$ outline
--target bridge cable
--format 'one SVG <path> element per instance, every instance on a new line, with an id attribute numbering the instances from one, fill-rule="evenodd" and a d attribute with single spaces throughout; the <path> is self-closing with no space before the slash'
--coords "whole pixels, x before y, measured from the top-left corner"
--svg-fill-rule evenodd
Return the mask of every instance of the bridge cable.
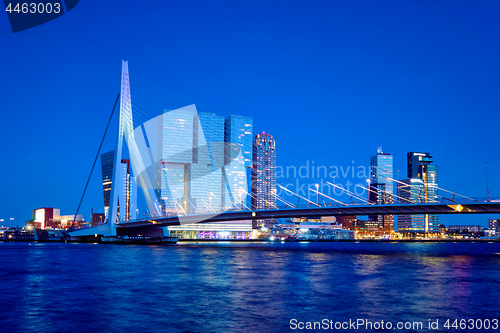
<path id="1" fill-rule="evenodd" d="M 109 119 L 103 136 L 98 150 L 92 167 L 81 198 L 73 220 L 69 230 L 72 230 L 78 214 L 80 208 L 85 194 L 92 175 L 94 169 L 97 161 L 99 157 L 102 146 L 106 135 L 112 118 L 117 104 L 120 97 L 120 93 L 119 92 L 115 102 Z"/>

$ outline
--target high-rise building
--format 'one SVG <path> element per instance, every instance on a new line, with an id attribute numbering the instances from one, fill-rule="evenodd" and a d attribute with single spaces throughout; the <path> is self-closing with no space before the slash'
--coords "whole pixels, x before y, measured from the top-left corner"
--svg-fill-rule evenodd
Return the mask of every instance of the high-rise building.
<path id="1" fill-rule="evenodd" d="M 252 140 L 253 122 L 251 117 L 247 117 L 232 115 L 225 119 L 225 142 L 230 142 L 236 144 L 240 146 L 243 157 L 245 167 L 251 167 L 252 163 Z"/>
<path id="2" fill-rule="evenodd" d="M 370 163 L 370 177 L 371 183 L 385 184 L 385 193 L 393 194 L 393 180 L 392 182 L 393 174 L 393 157 L 391 154 L 383 153 L 382 147 L 378 147 L 376 155 L 371 156 Z"/>
<path id="3" fill-rule="evenodd" d="M 392 155 L 383 152 L 381 147 L 379 147 L 376 155 L 371 156 L 370 163 L 370 181 L 369 202 L 377 204 L 393 204 L 393 159 Z M 378 232 L 389 234 L 394 231 L 394 215 L 370 215 L 368 219 L 368 223 L 373 230 L 378 228 Z"/>
<path id="4" fill-rule="evenodd" d="M 397 194 L 399 198 L 399 203 L 403 204 L 416 203 L 422 203 L 424 198 L 422 197 L 424 186 L 422 179 L 412 178 L 410 179 L 406 179 L 398 182 L 397 190 Z M 398 215 L 398 232 L 425 232 L 425 215 L 416 215 Z M 435 225 L 438 231 L 439 225 Z"/>
<path id="5" fill-rule="evenodd" d="M 253 122 L 251 117 L 247 117 L 232 115 L 225 119 L 225 132 L 224 136 L 226 144 L 225 149 L 224 177 L 226 185 L 224 188 L 224 206 L 234 205 L 242 208 L 246 206 L 247 186 L 247 175 L 246 168 L 250 168 L 252 164 L 252 140 Z"/>
<path id="6" fill-rule="evenodd" d="M 253 161 L 251 175 L 252 205 L 252 209 L 256 210 L 271 209 L 276 208 L 276 160 L 275 141 L 272 136 L 264 132 L 256 135 L 253 141 Z M 255 220 L 252 227 L 258 228 L 264 225 L 271 227 L 277 221 L 273 220 Z"/>
<path id="7" fill-rule="evenodd" d="M 438 170 L 437 166 L 432 164 L 432 157 L 429 153 L 413 152 L 407 153 L 408 171 L 408 179 L 398 183 L 398 196 L 401 197 L 399 203 L 408 203 L 408 201 L 415 203 L 430 203 L 438 201 Z M 439 215 L 427 214 L 425 215 L 398 215 L 398 231 L 405 232 L 419 232 L 423 233 L 434 232 L 439 232 Z"/>
<path id="8" fill-rule="evenodd" d="M 110 195 L 113 173 L 114 157 L 115 151 L 113 150 L 106 153 L 101 154 L 101 162 L 102 180 L 103 190 L 104 204 L 105 214 L 107 215 L 108 210 L 110 201 Z"/>
<path id="9" fill-rule="evenodd" d="M 210 157 L 209 168 L 211 171 L 207 176 L 206 196 L 206 201 L 211 210 L 218 211 L 224 211 L 224 204 L 223 197 L 224 191 L 224 179 L 223 175 L 224 159 L 224 117 L 208 113 L 199 113 L 199 120 L 204 134 L 204 138 L 208 146 L 208 152 Z"/>
<path id="10" fill-rule="evenodd" d="M 500 220 L 498 219 L 490 219 L 489 222 L 489 229 L 491 229 L 495 230 L 500 229 Z"/>
<path id="11" fill-rule="evenodd" d="M 159 168 L 156 191 L 162 213 L 174 212 L 197 213 L 219 212 L 237 206 L 244 205 L 247 193 L 245 162 L 243 154 L 246 142 L 245 135 L 251 132 L 251 117 L 229 116 L 226 122 L 223 117 L 208 113 L 198 113 L 193 105 L 172 111 L 165 110 L 160 118 L 161 129 L 158 135 L 160 150 L 161 162 Z M 237 142 L 227 141 L 233 139 Z"/>
<path id="12" fill-rule="evenodd" d="M 129 221 L 128 220 L 136 218 L 137 202 L 137 186 L 134 178 L 131 174 L 130 159 L 122 159 L 120 164 L 122 177 L 121 181 L 124 185 L 119 188 L 123 191 L 122 196 L 124 202 L 118 202 L 117 219 Z M 114 150 L 109 152 L 101 154 L 101 164 L 104 206 L 105 213 L 107 216 L 109 207 L 111 190 L 113 179 L 114 160 L 115 152 Z"/>
<path id="13" fill-rule="evenodd" d="M 425 168 L 432 163 L 432 157 L 429 153 L 413 152 L 408 152 L 407 155 L 407 169 L 408 179 L 416 178 L 419 179 L 423 179 L 423 173 L 425 172 Z"/>

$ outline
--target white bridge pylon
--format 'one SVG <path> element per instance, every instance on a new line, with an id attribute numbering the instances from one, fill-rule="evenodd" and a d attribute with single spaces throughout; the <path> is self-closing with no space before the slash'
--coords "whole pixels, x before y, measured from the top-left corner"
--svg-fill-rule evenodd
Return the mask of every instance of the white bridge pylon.
<path id="1" fill-rule="evenodd" d="M 155 194 L 150 192 L 153 187 L 148 177 L 144 177 L 142 172 L 145 168 L 141 155 L 137 147 L 134 136 L 131 95 L 128 65 L 128 61 L 122 61 L 121 89 L 120 100 L 120 111 L 118 119 L 118 133 L 114 159 L 113 178 L 110 196 L 110 202 L 107 219 L 105 224 L 109 227 L 110 235 L 116 236 L 116 224 L 119 215 L 118 211 L 119 203 L 123 207 L 126 199 L 125 195 L 124 182 L 117 181 L 123 179 L 121 164 L 123 149 L 123 144 L 124 138 L 130 157 L 130 164 L 132 168 L 133 178 L 142 189 L 145 197 L 149 212 L 154 212 L 159 216 L 159 211 L 153 200 Z M 130 219 L 136 219 L 136 210 L 130 210 Z M 122 207 L 120 214 L 124 216 L 123 208 Z"/>
<path id="2" fill-rule="evenodd" d="M 154 187 L 150 182 L 149 177 L 144 177 L 141 173 L 145 168 L 142 158 L 134 138 L 131 96 L 128 66 L 128 61 L 122 61 L 121 89 L 120 96 L 120 110 L 118 118 L 118 125 L 116 149 L 115 149 L 112 181 L 109 206 L 106 218 L 106 223 L 96 227 L 87 228 L 70 232 L 70 236 L 86 236 L 94 234 L 105 236 L 116 236 L 116 224 L 120 215 L 125 216 L 124 210 L 126 199 L 126 190 L 124 187 L 126 182 L 121 181 L 125 175 L 123 175 L 122 160 L 122 155 L 124 147 L 124 139 L 126 144 L 130 158 L 130 164 L 132 168 L 132 178 L 143 190 L 144 195 L 150 213 L 152 212 L 159 216 L 160 212 L 155 202 Z M 135 209 L 129 212 L 129 219 L 136 219 L 136 212 Z M 118 211 L 121 203 L 121 212 Z"/>

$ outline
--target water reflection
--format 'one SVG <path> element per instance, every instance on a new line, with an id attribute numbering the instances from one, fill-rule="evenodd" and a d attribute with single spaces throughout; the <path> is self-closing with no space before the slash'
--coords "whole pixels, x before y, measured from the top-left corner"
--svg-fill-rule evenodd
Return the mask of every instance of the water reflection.
<path id="1" fill-rule="evenodd" d="M 15 332 L 58 332 L 62 331 L 85 332 L 162 331 L 177 332 L 189 331 L 206 332 L 272 332 L 289 331 L 289 319 L 307 320 L 370 318 L 374 320 L 419 320 L 453 318 L 486 318 L 499 311 L 500 283 L 500 248 L 499 244 L 341 244 L 239 244 L 231 243 L 189 244 L 172 247 L 77 244 L 51 244 L 1 243 L 2 258 L 0 270 L 3 291 L 0 303 L 0 320 L 3 330 Z"/>

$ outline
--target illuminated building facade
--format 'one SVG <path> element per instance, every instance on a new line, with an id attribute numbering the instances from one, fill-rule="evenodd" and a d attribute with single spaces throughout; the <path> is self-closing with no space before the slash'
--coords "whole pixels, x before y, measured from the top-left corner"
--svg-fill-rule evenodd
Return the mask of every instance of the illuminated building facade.
<path id="1" fill-rule="evenodd" d="M 242 208 L 249 207 L 246 205 L 247 189 L 247 175 L 246 168 L 250 168 L 252 164 L 252 140 L 253 122 L 251 117 L 247 117 L 232 115 L 225 118 L 224 140 L 227 144 L 225 147 L 224 180 L 225 184 L 224 189 L 224 205 L 228 207 L 230 202 L 233 206 Z"/>
<path id="2" fill-rule="evenodd" d="M 60 229 L 69 228 L 73 222 L 74 218 L 74 215 L 60 215 L 60 209 L 51 208 L 47 207 L 35 209 L 32 212 L 32 218 L 34 227 L 38 229 Z M 74 226 L 76 227 L 84 221 L 82 215 L 77 215 Z"/>
<path id="3" fill-rule="evenodd" d="M 404 233 L 408 232 L 427 233 L 439 232 L 439 221 L 436 215 L 424 215 L 415 214 L 411 215 L 398 215 L 398 231 Z M 398 184 L 398 191 L 399 203 L 403 204 L 414 203 L 423 203 L 427 202 L 425 196 L 425 189 L 426 185 L 422 179 L 413 178 L 400 181 Z"/>
<path id="4" fill-rule="evenodd" d="M 343 229 L 351 230 L 352 231 L 356 231 L 356 225 L 357 217 L 354 215 L 341 215 L 343 216 L 338 216 L 336 217 L 336 221 L 337 223 L 342 225 Z"/>
<path id="5" fill-rule="evenodd" d="M 251 173 L 251 190 L 252 194 L 251 201 L 251 206 L 253 210 L 273 209 L 276 208 L 276 158 L 275 141 L 272 135 L 264 132 L 256 135 L 253 144 L 253 161 Z M 263 226 L 270 227 L 277 222 L 274 220 L 256 220 L 252 223 L 254 228 L 259 228 Z"/>
<path id="6" fill-rule="evenodd" d="M 251 167 L 252 163 L 252 143 L 253 121 L 251 117 L 247 117 L 232 115 L 225 119 L 225 142 L 228 142 L 236 144 L 240 146 L 243 157 L 245 167 Z"/>
<path id="7" fill-rule="evenodd" d="M 438 201 L 438 170 L 437 166 L 432 164 L 433 160 L 429 153 L 413 152 L 409 152 L 407 155 L 408 179 L 398 184 L 398 195 L 402 198 L 399 203 L 408 203 L 408 200 L 414 203 L 430 203 Z M 427 214 L 425 215 L 402 215 L 398 216 L 398 231 L 403 232 L 411 232 L 430 233 L 439 232 L 439 215 Z"/>
<path id="8" fill-rule="evenodd" d="M 369 202 L 377 204 L 393 204 L 393 156 L 382 151 L 382 147 L 379 147 L 376 155 L 370 157 L 370 181 Z M 389 234 L 394 231 L 394 215 L 370 215 L 367 222 L 367 228 L 378 233 Z"/>
<path id="9" fill-rule="evenodd" d="M 186 213 L 215 213 L 245 204 L 247 189 L 244 149 L 246 142 L 245 136 L 252 131 L 251 118 L 238 116 L 231 116 L 226 119 L 211 113 L 199 113 L 193 106 L 170 111 L 164 111 L 160 118 L 159 148 L 161 159 L 159 175 L 156 192 L 162 214 L 179 212 Z M 233 139 L 238 142 L 226 141 Z"/>
<path id="10" fill-rule="evenodd" d="M 118 220 L 129 220 L 135 216 L 134 212 L 137 210 L 137 186 L 134 178 L 131 174 L 130 159 L 122 159 L 119 165 L 121 169 L 120 174 L 122 178 L 121 181 L 123 185 L 119 188 L 123 191 L 122 195 L 124 202 L 118 202 L 117 215 Z M 110 202 L 111 189 L 113 181 L 114 162 L 115 150 L 102 154 L 101 155 L 101 162 L 102 180 L 105 216 L 106 214 L 107 216 Z"/>
<path id="11" fill-rule="evenodd" d="M 224 179 L 223 175 L 224 159 L 224 117 L 209 113 L 199 113 L 199 121 L 201 125 L 208 150 L 209 159 L 208 164 L 209 172 L 206 177 L 206 182 L 205 201 L 204 206 L 208 205 L 209 209 L 215 211 L 224 211 L 224 204 L 223 197 L 224 189 Z"/>

